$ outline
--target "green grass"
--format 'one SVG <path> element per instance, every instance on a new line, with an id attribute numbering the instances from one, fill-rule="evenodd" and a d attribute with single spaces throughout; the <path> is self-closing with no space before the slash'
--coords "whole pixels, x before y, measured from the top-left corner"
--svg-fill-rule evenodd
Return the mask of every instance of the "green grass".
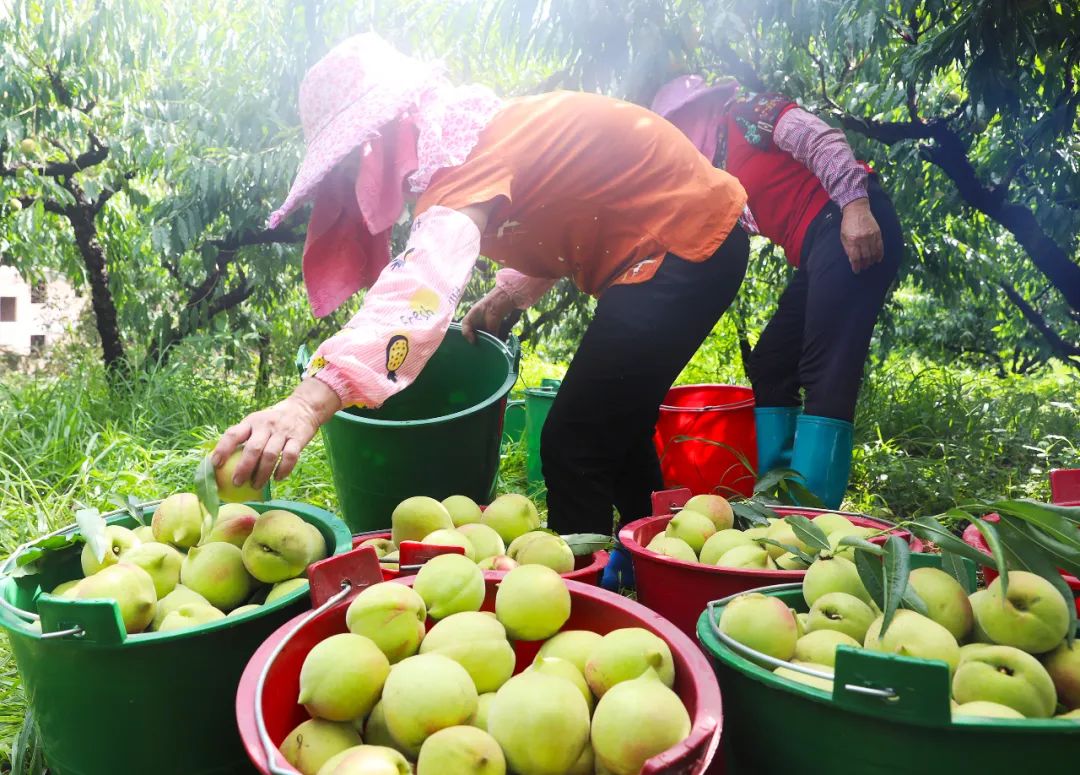
<path id="1" fill-rule="evenodd" d="M 969 499 L 1001 496 L 1049 499 L 1048 473 L 1052 468 L 1080 468 L 1080 380 L 1075 373 L 1056 372 L 1034 377 L 1002 379 L 987 374 L 943 366 L 924 366 L 897 359 L 878 369 L 865 385 L 860 397 L 856 426 L 856 446 L 848 502 L 854 509 L 904 517 L 937 513 Z"/>

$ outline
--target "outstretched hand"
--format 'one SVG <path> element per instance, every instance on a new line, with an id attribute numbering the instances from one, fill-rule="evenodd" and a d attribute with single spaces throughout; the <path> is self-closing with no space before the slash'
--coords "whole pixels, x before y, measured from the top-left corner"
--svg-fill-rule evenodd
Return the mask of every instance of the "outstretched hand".
<path id="1" fill-rule="evenodd" d="M 233 483 L 238 486 L 248 482 L 260 490 L 272 477 L 278 480 L 286 478 L 296 466 L 301 451 L 312 439 L 320 426 L 341 408 L 341 401 L 334 391 L 318 379 L 310 378 L 303 381 L 290 396 L 268 408 L 252 413 L 224 433 L 211 454 L 211 462 L 217 468 L 242 444 L 243 454 L 234 472 Z"/>
<path id="2" fill-rule="evenodd" d="M 871 211 L 868 198 L 860 198 L 851 202 L 843 208 L 840 235 L 842 245 L 849 259 L 853 272 L 858 273 L 881 261 L 884 255 L 883 239 L 880 228 Z"/>

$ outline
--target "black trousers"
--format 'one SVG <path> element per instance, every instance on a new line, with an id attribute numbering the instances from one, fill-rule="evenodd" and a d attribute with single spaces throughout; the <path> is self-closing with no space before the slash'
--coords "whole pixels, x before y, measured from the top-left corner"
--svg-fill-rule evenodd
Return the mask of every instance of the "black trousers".
<path id="1" fill-rule="evenodd" d="M 764 330 L 748 364 L 757 406 L 804 406 L 805 413 L 852 422 L 873 329 L 899 267 L 904 250 L 903 234 L 894 206 L 874 174 L 869 179 L 869 204 L 882 232 L 884 255 L 882 261 L 856 275 L 840 242 L 841 210 L 831 203 L 813 220 L 805 239 L 799 268 L 780 298 L 778 309 Z M 800 389 L 805 390 L 805 402 L 800 395 Z"/>
<path id="2" fill-rule="evenodd" d="M 669 254 L 654 277 L 645 283 L 613 286 L 604 292 L 546 419 L 541 440 L 541 457 L 547 489 L 548 526 L 559 533 L 592 532 L 607 534 L 613 529 L 613 506 L 625 522 L 650 514 L 651 493 L 664 485 L 652 439 L 659 409 L 668 389 L 732 302 L 745 276 L 748 257 L 748 239 L 738 226 L 712 257 L 702 262 L 690 262 Z"/>

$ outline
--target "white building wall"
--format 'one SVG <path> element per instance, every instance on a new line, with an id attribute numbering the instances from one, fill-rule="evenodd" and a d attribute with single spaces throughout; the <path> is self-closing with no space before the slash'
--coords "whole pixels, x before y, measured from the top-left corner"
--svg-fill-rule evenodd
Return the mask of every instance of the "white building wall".
<path id="1" fill-rule="evenodd" d="M 47 277 L 44 303 L 32 303 L 32 286 L 23 279 L 14 267 L 0 265 L 0 299 L 14 299 L 15 321 L 0 321 L 0 350 L 21 355 L 31 355 L 34 336 L 42 336 L 46 347 L 65 335 L 78 318 L 86 304 L 86 300 L 77 296 L 69 284 L 59 276 L 51 275 Z"/>

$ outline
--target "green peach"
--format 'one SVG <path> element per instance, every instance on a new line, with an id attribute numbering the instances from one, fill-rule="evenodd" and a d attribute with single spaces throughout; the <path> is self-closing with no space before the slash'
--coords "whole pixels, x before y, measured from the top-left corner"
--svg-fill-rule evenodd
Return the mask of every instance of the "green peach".
<path id="1" fill-rule="evenodd" d="M 616 629 L 606 634 L 591 652 L 585 666 L 584 677 L 593 693 L 599 698 L 618 683 L 636 678 L 649 669 L 654 670 L 662 682 L 669 687 L 673 686 L 675 675 L 673 658 L 668 644 L 661 638 L 646 629 L 634 627 Z"/>
<path id="2" fill-rule="evenodd" d="M 469 497 L 462 495 L 454 495 L 444 499 L 441 503 L 450 515 L 454 526 L 459 528 L 463 525 L 481 523 L 483 513 L 479 506 Z"/>
<path id="3" fill-rule="evenodd" d="M 405 585 L 392 582 L 381 582 L 365 588 L 351 602 L 346 613 L 346 623 L 350 632 L 370 638 L 385 655 L 391 664 L 395 664 L 405 658 L 416 654 L 425 635 L 426 605 L 422 597 L 413 589 Z"/>
<path id="4" fill-rule="evenodd" d="M 725 606 L 719 621 L 719 630 L 742 644 L 780 660 L 790 660 L 794 654 L 797 637 L 797 624 L 790 608 L 777 598 L 758 593 L 746 593 L 736 598 Z"/>
<path id="5" fill-rule="evenodd" d="M 681 539 L 663 534 L 658 534 L 649 544 L 646 548 L 651 551 L 686 562 L 695 563 L 699 560 L 691 546 Z"/>
<path id="6" fill-rule="evenodd" d="M 475 549 L 472 544 L 466 536 L 455 529 L 443 529 L 436 530 L 424 537 L 421 543 L 439 546 L 452 546 L 464 548 L 464 556 L 475 562 L 477 558 Z"/>
<path id="7" fill-rule="evenodd" d="M 483 574 L 476 564 L 463 555 L 449 554 L 434 557 L 421 568 L 412 586 L 424 601 L 429 616 L 438 620 L 459 612 L 479 610 L 485 598 L 485 586 Z"/>
<path id="8" fill-rule="evenodd" d="M 853 648 L 861 648 L 860 642 L 846 634 L 835 630 L 823 629 L 807 633 L 796 642 L 794 657 L 794 661 L 814 663 L 830 667 L 835 665 L 837 647 L 841 645 L 849 646 Z"/>
<path id="9" fill-rule="evenodd" d="M 1017 648 L 1006 646 L 988 646 L 975 651 L 959 665 L 952 682 L 952 696 L 961 704 L 977 701 L 992 702 L 1007 706 L 1028 718 L 1048 718 L 1053 715 L 1056 704 L 1055 688 L 1050 675 L 1038 660 Z"/>
<path id="10" fill-rule="evenodd" d="M 833 630 L 844 634 L 860 643 L 865 639 L 867 632 L 877 615 L 870 606 L 852 595 L 840 592 L 824 594 L 816 600 L 810 611 L 809 624 L 809 632 L 824 630 Z"/>
<path id="11" fill-rule="evenodd" d="M 496 531 L 487 525 L 476 523 L 468 523 L 460 526 L 457 531 L 466 537 L 474 548 L 475 558 L 478 562 L 490 557 L 502 555 L 506 552 L 505 544 Z"/>
<path id="12" fill-rule="evenodd" d="M 450 514 L 443 504 L 432 498 L 424 496 L 414 496 L 402 501 L 394 510 L 391 516 L 391 538 L 396 547 L 406 540 L 419 542 L 426 536 L 438 529 L 452 529 L 454 525 Z"/>
<path id="13" fill-rule="evenodd" d="M 721 496 L 713 494 L 701 494 L 691 497 L 682 509 L 694 511 L 707 517 L 714 523 L 715 530 L 719 531 L 732 528 L 734 523 L 734 513 L 728 501 Z"/>
<path id="14" fill-rule="evenodd" d="M 330 636 L 316 644 L 305 657 L 299 676 L 300 689 L 298 703 L 304 705 L 311 715 L 331 721 L 347 722 L 365 716 L 378 700 L 391 668 L 385 656 L 370 639 L 349 632 Z"/>
<path id="15" fill-rule="evenodd" d="M 717 561 L 729 550 L 738 546 L 755 544 L 744 532 L 733 529 L 725 529 L 718 531 L 707 539 L 700 552 L 700 562 L 707 565 L 716 565 Z"/>
<path id="16" fill-rule="evenodd" d="M 590 654 L 602 642 L 602 636 L 598 633 L 586 630 L 565 630 L 558 633 L 546 641 L 539 650 L 536 658 L 556 658 L 568 661 L 576 667 L 583 673 Z"/>
<path id="17" fill-rule="evenodd" d="M 955 639 L 949 631 L 936 622 L 913 611 L 907 610 L 898 610 L 885 634 L 881 635 L 883 617 L 879 616 L 870 627 L 866 635 L 864 645 L 867 649 L 906 656 L 932 660 L 941 660 L 948 664 L 951 672 L 956 671 L 960 658 L 960 649 Z"/>
<path id="18" fill-rule="evenodd" d="M 352 747 L 362 745 L 362 739 L 351 724 L 317 719 L 311 719 L 302 723 L 292 730 L 279 747 L 284 759 L 303 775 L 316 775 L 326 762 L 336 755 Z"/>
<path id="19" fill-rule="evenodd" d="M 929 617 L 949 630 L 959 642 L 969 634 L 973 625 L 973 615 L 971 606 L 966 592 L 957 580 L 940 569 L 927 567 L 911 570 L 909 577 L 909 585 L 927 606 Z"/>
<path id="20" fill-rule="evenodd" d="M 508 572 L 503 578 L 497 590 L 495 608 L 497 618 L 505 627 L 509 636 L 514 639 L 531 641 L 547 639 L 559 631 L 570 615 L 571 602 L 569 592 L 565 582 L 559 574 L 549 568 L 539 565 L 522 565 Z"/>
<path id="21" fill-rule="evenodd" d="M 386 680 L 382 695 L 383 711 L 390 734 L 406 753 L 414 756 L 418 754 L 425 740 L 440 729 L 467 724 L 477 710 L 478 695 L 468 672 L 458 663 L 440 654 L 429 653 L 408 657 L 395 665 Z"/>
<path id="22" fill-rule="evenodd" d="M 716 531 L 715 525 L 708 517 L 691 510 L 684 510 L 672 517 L 665 529 L 665 535 L 671 538 L 681 539 L 690 546 L 696 557 L 700 552 L 704 544 Z"/>

